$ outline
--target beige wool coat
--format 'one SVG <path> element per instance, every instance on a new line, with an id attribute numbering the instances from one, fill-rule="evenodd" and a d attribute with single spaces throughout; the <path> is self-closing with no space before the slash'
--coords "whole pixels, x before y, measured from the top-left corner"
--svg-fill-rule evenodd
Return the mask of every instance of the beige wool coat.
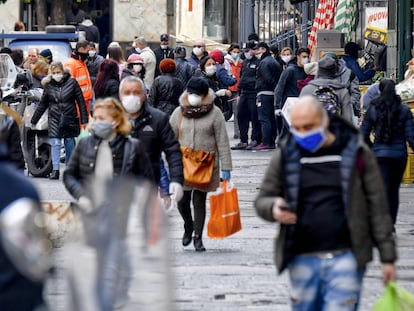
<path id="1" fill-rule="evenodd" d="M 197 189 L 208 192 L 214 191 L 219 187 L 220 175 L 220 170 L 232 170 L 232 161 L 229 140 L 223 115 L 220 109 L 214 105 L 212 109 L 204 115 L 198 118 L 188 118 L 183 115 L 181 110 L 181 106 L 189 106 L 188 99 L 188 93 L 185 91 L 181 96 L 179 100 L 180 106 L 176 108 L 171 116 L 170 121 L 171 126 L 177 137 L 181 146 L 191 147 L 196 150 L 202 150 L 215 153 L 215 160 L 212 180 L 208 188 L 204 189 Z M 215 93 L 210 89 L 208 95 L 203 99 L 202 106 L 214 102 Z M 184 190 L 190 190 L 194 188 L 184 184 Z M 179 136 L 179 125 L 181 128 Z"/>

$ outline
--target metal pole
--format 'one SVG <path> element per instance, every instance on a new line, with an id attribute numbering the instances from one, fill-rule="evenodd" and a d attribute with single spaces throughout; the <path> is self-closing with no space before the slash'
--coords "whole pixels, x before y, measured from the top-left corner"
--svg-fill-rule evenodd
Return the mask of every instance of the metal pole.
<path id="1" fill-rule="evenodd" d="M 301 39 L 301 45 L 302 47 L 306 47 L 308 44 L 307 26 L 308 16 L 309 3 L 308 2 L 304 2 L 303 4 L 302 2 L 302 19 L 301 26 L 302 30 Z"/>
<path id="2" fill-rule="evenodd" d="M 254 15 L 255 11 L 255 0 L 250 0 L 250 4 L 251 8 L 250 13 L 250 33 L 252 33 L 256 32 L 255 29 Z"/>

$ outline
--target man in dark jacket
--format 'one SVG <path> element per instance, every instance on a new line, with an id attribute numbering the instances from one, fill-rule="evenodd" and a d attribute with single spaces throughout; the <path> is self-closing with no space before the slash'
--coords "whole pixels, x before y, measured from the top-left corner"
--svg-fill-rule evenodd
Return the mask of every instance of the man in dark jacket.
<path id="1" fill-rule="evenodd" d="M 288 67 L 284 70 L 277 85 L 275 89 L 275 109 L 282 109 L 287 97 L 298 97 L 300 92 L 297 83 L 297 81 L 306 79 L 307 75 L 304 71 L 304 65 L 309 62 L 309 58 L 310 52 L 308 48 L 299 48 L 297 54 L 297 59 L 296 63 L 289 63 Z"/>
<path id="2" fill-rule="evenodd" d="M 85 33 L 85 39 L 90 42 L 92 42 L 96 44 L 99 44 L 100 40 L 100 32 L 97 26 L 93 24 L 92 19 L 90 15 L 86 15 L 84 19 L 78 26 L 78 30 L 80 31 L 84 31 Z"/>
<path id="3" fill-rule="evenodd" d="M 0 244 L 0 305 L 2 310 L 8 310 L 31 311 L 41 307 L 44 303 L 43 296 L 43 282 L 35 282 L 31 280 L 18 271 L 15 266 L 12 259 L 6 253 L 2 242 Z M 7 147 L 2 143 L 0 143 L 0 214 L 8 206 L 14 202 L 23 198 L 30 199 L 39 204 L 40 204 L 39 196 L 35 188 L 21 172 L 17 171 L 15 167 L 10 161 L 7 154 Z"/>
<path id="4" fill-rule="evenodd" d="M 131 136 L 140 140 L 143 144 L 152 164 L 153 172 L 156 182 L 159 183 L 160 179 L 160 162 L 161 152 L 165 153 L 170 174 L 170 192 L 177 202 L 181 199 L 183 192 L 182 187 L 184 179 L 183 175 L 182 156 L 178 141 L 170 125 L 169 120 L 167 115 L 161 111 L 150 106 L 146 101 L 146 95 L 144 83 L 139 78 L 132 76 L 128 76 L 121 81 L 119 91 L 121 102 L 125 109 L 129 113 L 132 126 Z"/>
<path id="5" fill-rule="evenodd" d="M 280 229 L 275 250 L 276 264 L 280 274 L 285 268 L 289 269 L 292 287 L 292 310 L 356 310 L 362 285 L 363 272 L 368 262 L 372 260 L 372 249 L 374 245 L 378 248 L 382 267 L 384 284 L 396 278 L 394 263 L 397 257 L 395 243 L 392 233 L 392 224 L 380 172 L 373 154 L 363 140 L 357 129 L 338 117 L 333 117 L 330 121 L 321 103 L 314 96 L 303 96 L 291 110 L 291 133 L 286 138 L 271 160 L 255 202 L 255 206 L 259 216 L 269 221 L 279 221 Z"/>
<path id="6" fill-rule="evenodd" d="M 95 43 L 91 42 L 89 46 L 90 46 L 90 49 L 88 53 L 88 56 L 86 64 L 88 69 L 91 81 L 93 86 L 95 85 L 96 80 L 99 69 L 100 64 L 105 60 L 103 56 L 99 55 Z"/>
<path id="7" fill-rule="evenodd" d="M 194 43 L 192 52 L 190 57 L 187 59 L 190 64 L 196 68 L 200 68 L 200 63 L 204 58 L 208 56 L 208 52 L 206 51 L 206 47 L 204 41 L 200 39 L 201 40 L 196 40 Z"/>
<path id="8" fill-rule="evenodd" d="M 169 40 L 169 35 L 167 34 L 161 34 L 160 39 L 160 46 L 153 50 L 156 58 L 155 78 L 162 74 L 159 67 L 160 63 L 163 59 L 169 58 L 170 59 L 174 59 L 174 50 L 170 47 L 168 46 Z"/>
<path id="9" fill-rule="evenodd" d="M 233 150 L 250 150 L 261 143 L 261 130 L 256 103 L 256 91 L 255 87 L 256 81 L 256 71 L 260 61 L 252 54 L 252 49 L 255 45 L 254 41 L 249 41 L 246 45 L 244 52 L 244 62 L 243 60 L 240 76 L 240 81 L 238 87 L 238 93 L 240 94 L 239 101 L 238 113 L 237 117 L 239 125 L 240 135 L 240 142 L 231 148 Z M 249 144 L 248 142 L 248 136 L 249 124 L 251 122 L 252 126 L 251 139 Z"/>
<path id="10" fill-rule="evenodd" d="M 195 67 L 191 65 L 190 64 L 185 58 L 186 56 L 186 50 L 184 46 L 179 46 L 175 48 L 174 52 L 174 56 L 176 64 L 176 78 L 180 80 L 182 83 L 183 87 L 185 87 L 190 79 L 193 77 L 195 71 Z"/>
<path id="11" fill-rule="evenodd" d="M 280 64 L 276 62 L 269 52 L 269 46 L 264 42 L 259 42 L 253 49 L 256 56 L 260 61 L 256 71 L 256 83 L 255 87 L 257 94 L 257 101 L 258 117 L 261 125 L 262 139 L 262 143 L 255 147 L 254 150 L 270 150 L 275 148 L 275 142 L 277 131 L 274 109 L 274 90 L 279 80 L 282 70 Z"/>

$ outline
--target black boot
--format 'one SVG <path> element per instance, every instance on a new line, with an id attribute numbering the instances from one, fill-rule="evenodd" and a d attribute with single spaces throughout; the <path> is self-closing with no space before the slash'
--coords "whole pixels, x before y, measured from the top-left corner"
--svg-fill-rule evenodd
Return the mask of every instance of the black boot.
<path id="1" fill-rule="evenodd" d="M 201 235 L 195 235 L 194 238 L 194 245 L 195 251 L 200 252 L 206 251 L 205 247 L 203 245 L 202 239 Z"/>
<path id="2" fill-rule="evenodd" d="M 53 170 L 51 174 L 49 175 L 49 179 L 51 179 L 58 180 L 60 175 L 60 174 L 59 170 Z"/>
<path id="3" fill-rule="evenodd" d="M 185 231 L 183 236 L 182 241 L 183 246 L 187 246 L 191 243 L 192 239 L 193 227 L 193 226 L 186 228 L 185 227 Z"/>

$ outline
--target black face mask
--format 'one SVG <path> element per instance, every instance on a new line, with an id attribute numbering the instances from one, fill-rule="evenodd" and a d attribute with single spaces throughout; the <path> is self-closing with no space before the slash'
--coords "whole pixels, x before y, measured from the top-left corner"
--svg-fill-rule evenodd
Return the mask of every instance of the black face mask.
<path id="1" fill-rule="evenodd" d="M 82 61 L 84 61 L 88 58 L 89 54 L 87 53 L 82 53 L 78 51 L 77 52 L 77 53 Z"/>

